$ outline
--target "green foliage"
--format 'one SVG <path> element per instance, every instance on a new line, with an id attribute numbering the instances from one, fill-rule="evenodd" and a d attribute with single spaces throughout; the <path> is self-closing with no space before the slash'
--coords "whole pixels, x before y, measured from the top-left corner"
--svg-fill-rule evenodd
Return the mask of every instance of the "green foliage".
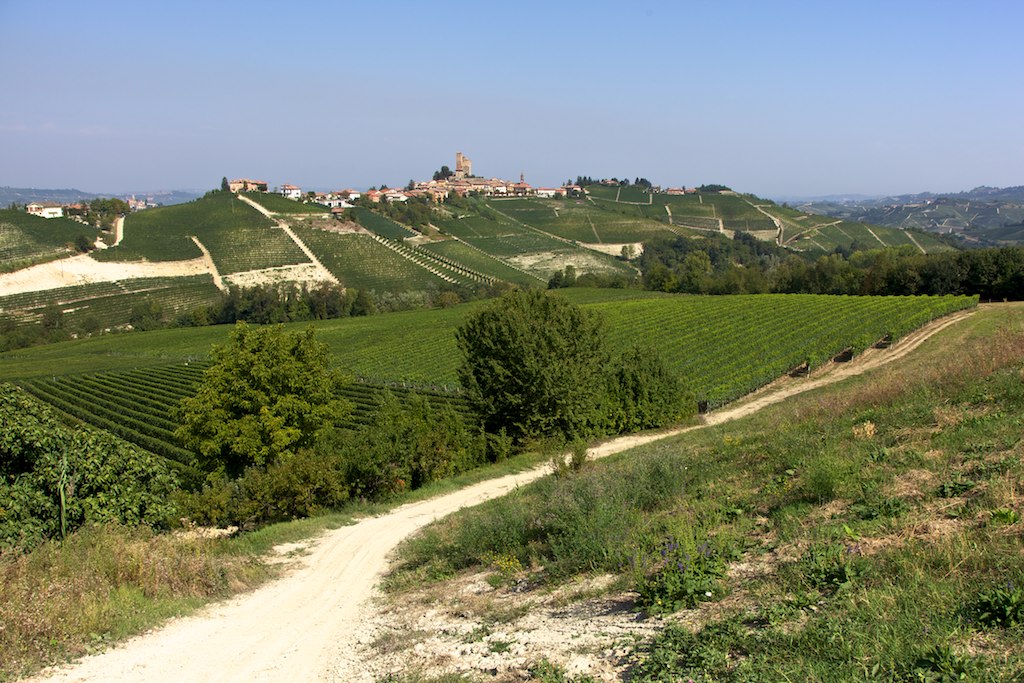
<path id="1" fill-rule="evenodd" d="M 353 497 L 378 500 L 469 470 L 486 462 L 488 441 L 479 432 L 473 429 L 449 406 L 438 407 L 429 403 L 425 397 L 414 394 L 403 401 L 386 391 L 367 425 L 353 432 L 336 434 L 321 445 L 320 450 L 344 452 L 345 477 Z"/>
<path id="2" fill-rule="evenodd" d="M 557 665 L 551 662 L 547 659 L 544 659 L 532 665 L 529 669 L 530 680 L 535 680 L 541 683 L 595 683 L 595 679 L 586 675 L 576 676 L 572 676 L 566 672 L 564 668 Z"/>
<path id="3" fill-rule="evenodd" d="M 314 447 L 282 456 L 266 467 L 251 466 L 235 479 L 221 475 L 210 479 L 200 492 L 183 496 L 180 508 L 195 523 L 251 528 L 277 521 L 311 516 L 341 506 L 350 498 L 380 501 L 486 463 L 486 440 L 449 406 L 436 407 L 423 396 L 412 394 L 401 400 L 386 391 L 368 423 L 353 429 L 332 429 L 321 432 Z"/>
<path id="4" fill-rule="evenodd" d="M 691 608 L 700 602 L 712 600 L 723 593 L 722 581 L 726 567 L 724 559 L 706 541 L 696 548 L 692 542 L 680 542 L 674 538 L 669 538 L 662 543 L 660 550 L 660 560 L 653 558 L 657 564 L 654 571 L 638 579 L 636 588 L 639 594 L 637 605 L 649 614 L 656 615 L 671 613 L 683 608 Z"/>
<path id="5" fill-rule="evenodd" d="M 244 529 L 250 529 L 270 523 L 312 516 L 341 507 L 348 499 L 349 489 L 339 457 L 328 457 L 310 450 L 303 450 L 288 455 L 265 467 L 251 467 L 235 480 L 222 475 L 209 481 L 198 492 L 180 495 L 179 511 L 195 524 L 223 527 L 234 526 Z"/>
<path id="6" fill-rule="evenodd" d="M 1017 586 L 1011 581 L 1004 585 L 991 588 L 979 594 L 973 606 L 973 611 L 979 623 L 988 626 L 1011 627 L 1024 623 L 1024 587 Z"/>
<path id="7" fill-rule="evenodd" d="M 288 333 L 281 327 L 257 328 L 238 322 L 227 345 L 215 347 L 213 364 L 206 371 L 196 394 L 182 401 L 175 415 L 182 426 L 175 432 L 185 445 L 197 453 L 196 467 L 207 472 L 237 477 L 248 467 L 270 465 L 279 457 L 313 445 L 318 432 L 343 417 L 348 405 L 336 395 L 342 381 L 340 375 L 328 367 L 327 346 L 315 340 L 312 326 L 304 334 Z"/>
<path id="8" fill-rule="evenodd" d="M 850 586 L 864 571 L 864 564 L 859 546 L 833 542 L 831 543 L 816 543 L 807 548 L 798 561 L 796 566 L 799 577 L 807 587 L 824 590 L 833 590 Z"/>
<path id="9" fill-rule="evenodd" d="M 512 292 L 472 316 L 456 332 L 456 341 L 463 356 L 459 371 L 460 379 L 481 418 L 485 430 L 494 433 L 503 428 L 517 440 L 537 436 L 561 436 L 568 440 L 591 435 L 601 430 L 608 393 L 604 381 L 609 358 L 603 324 L 597 316 L 562 299 L 534 290 Z"/>
<path id="10" fill-rule="evenodd" d="M 611 369 L 609 390 L 610 396 L 608 418 L 613 432 L 624 433 L 665 426 L 696 414 L 697 404 L 684 388 L 679 378 L 667 368 L 657 350 L 652 347 L 634 346 L 626 351 L 616 360 Z"/>
<path id="11" fill-rule="evenodd" d="M 61 537 L 86 523 L 114 521 L 130 525 L 162 526 L 172 516 L 173 508 L 166 499 L 176 482 L 162 460 L 111 435 L 88 428 L 72 428 L 65 425 L 51 410 L 10 385 L 0 385 L 0 499 L 0 546 L 32 547 L 44 539 Z"/>

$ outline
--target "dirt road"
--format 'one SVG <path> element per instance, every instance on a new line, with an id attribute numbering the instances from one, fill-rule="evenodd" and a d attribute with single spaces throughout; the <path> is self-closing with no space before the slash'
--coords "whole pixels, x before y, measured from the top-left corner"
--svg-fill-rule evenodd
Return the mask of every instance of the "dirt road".
<path id="1" fill-rule="evenodd" d="M 108 651 L 31 680 L 36 681 L 145 681 L 149 682 L 212 681 L 374 681 L 374 676 L 362 663 L 359 646 L 374 609 L 372 599 L 390 553 L 401 540 L 433 520 L 465 507 L 500 496 L 549 472 L 548 467 L 541 468 L 480 483 L 435 499 L 404 505 L 384 515 L 324 534 L 305 544 L 308 551 L 284 577 L 248 594 L 212 606 L 190 617 L 172 621 L 164 627 L 138 637 Z M 969 310 L 935 321 L 887 350 L 871 350 L 849 363 L 833 365 L 805 378 L 780 380 L 733 406 L 706 416 L 705 424 L 718 424 L 742 417 L 796 394 L 864 372 L 905 356 L 934 333 L 972 314 Z M 629 435 L 592 448 L 591 457 L 603 457 L 683 431 Z"/>

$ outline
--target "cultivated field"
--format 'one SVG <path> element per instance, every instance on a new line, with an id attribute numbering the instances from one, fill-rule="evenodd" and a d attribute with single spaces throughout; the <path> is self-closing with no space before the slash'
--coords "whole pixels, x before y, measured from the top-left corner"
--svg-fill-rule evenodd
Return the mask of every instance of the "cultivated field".
<path id="1" fill-rule="evenodd" d="M 613 347 L 623 350 L 636 343 L 658 349 L 670 369 L 682 377 L 703 409 L 715 409 L 800 366 L 817 367 L 846 350 L 856 353 L 885 338 L 894 339 L 939 316 L 976 304 L 971 297 L 838 297 L 807 295 L 753 295 L 713 297 L 654 295 L 603 290 L 566 290 L 568 296 L 605 317 Z M 106 428 L 123 412 L 118 434 L 171 458 L 180 446 L 167 435 L 174 430 L 165 421 L 175 401 L 194 387 L 212 342 L 223 342 L 227 327 L 135 333 L 130 337 L 103 337 L 0 355 L 0 372 L 71 415 Z M 401 389 L 417 387 L 439 395 L 458 396 L 456 369 L 459 361 L 453 330 L 482 303 L 441 310 L 424 310 L 321 322 L 316 325 L 318 337 L 329 345 L 334 363 L 372 386 L 391 385 Z M 133 384 L 152 387 L 146 409 L 127 388 Z M 121 393 L 88 392 L 86 386 L 115 386 Z M 162 418 L 153 430 L 144 427 L 147 413 Z M 368 398 L 360 402 L 365 407 L 373 402 Z"/>

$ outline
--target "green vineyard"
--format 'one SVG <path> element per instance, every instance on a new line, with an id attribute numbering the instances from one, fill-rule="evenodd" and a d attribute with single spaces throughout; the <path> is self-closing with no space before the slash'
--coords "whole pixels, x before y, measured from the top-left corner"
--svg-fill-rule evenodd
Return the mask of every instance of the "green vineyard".
<path id="1" fill-rule="evenodd" d="M 70 418 L 95 426 L 181 465 L 189 465 L 192 455 L 173 434 L 178 425 L 172 418 L 174 410 L 182 398 L 193 394 L 208 364 L 204 361 L 162 367 L 40 378 L 22 382 L 22 388 Z M 352 404 L 352 410 L 344 426 L 353 427 L 369 423 L 386 390 L 402 400 L 414 392 L 426 398 L 434 408 L 449 407 L 468 417 L 470 410 L 468 403 L 454 388 L 412 386 L 404 382 L 379 383 L 357 380 L 344 387 L 340 394 Z"/>
<path id="2" fill-rule="evenodd" d="M 714 410 L 799 367 L 816 368 L 843 353 L 857 353 L 883 340 L 895 340 L 931 320 L 977 304 L 974 297 L 864 297 L 791 294 L 703 297 L 630 291 L 570 289 L 563 295 L 604 316 L 611 345 L 621 351 L 636 343 L 657 349 L 670 369 L 682 378 L 703 409 Z M 16 383 L 70 416 L 108 430 L 143 447 L 180 462 L 188 455 L 173 438 L 172 406 L 196 388 L 214 332 L 224 338 L 227 328 L 136 333 L 131 338 L 83 340 L 79 359 L 74 342 L 64 345 L 57 362 L 46 363 L 48 348 L 24 350 L 9 359 L 26 369 L 34 355 L 41 356 L 35 374 L 23 374 Z M 468 409 L 457 385 L 458 354 L 453 331 L 484 302 L 444 309 L 424 310 L 321 322 L 316 335 L 329 346 L 333 364 L 358 379 L 345 392 L 355 405 L 353 423 L 366 422 L 384 386 L 399 394 L 414 390 L 428 393 L 432 401 L 448 403 L 464 414 Z M 108 367 L 135 365 L 137 369 L 60 374 L 92 363 Z"/>

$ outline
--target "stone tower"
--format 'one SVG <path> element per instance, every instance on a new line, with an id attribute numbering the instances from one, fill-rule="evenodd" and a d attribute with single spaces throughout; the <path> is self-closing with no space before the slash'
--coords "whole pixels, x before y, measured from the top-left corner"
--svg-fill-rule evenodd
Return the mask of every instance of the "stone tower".
<path id="1" fill-rule="evenodd" d="M 455 179 L 461 179 L 472 175 L 472 164 L 471 160 L 460 152 L 456 152 L 455 175 Z"/>

